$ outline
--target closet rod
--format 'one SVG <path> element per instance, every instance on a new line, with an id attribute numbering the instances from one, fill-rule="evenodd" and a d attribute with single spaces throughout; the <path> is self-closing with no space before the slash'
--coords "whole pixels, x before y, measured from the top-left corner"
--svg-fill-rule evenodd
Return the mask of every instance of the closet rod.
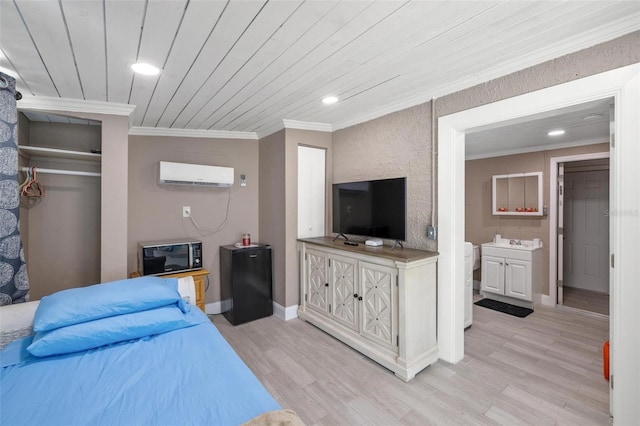
<path id="1" fill-rule="evenodd" d="M 53 169 L 41 168 L 35 167 L 37 173 L 59 174 L 64 175 L 68 175 L 87 176 L 100 177 L 102 173 L 80 171 L 66 170 Z M 20 171 L 26 172 L 30 171 L 32 167 L 22 167 Z"/>

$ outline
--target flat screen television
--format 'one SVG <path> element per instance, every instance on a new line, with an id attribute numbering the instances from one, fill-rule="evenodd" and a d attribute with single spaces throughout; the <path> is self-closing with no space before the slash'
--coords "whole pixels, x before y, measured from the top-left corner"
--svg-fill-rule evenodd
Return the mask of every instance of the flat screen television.
<path id="1" fill-rule="evenodd" d="M 332 184 L 333 196 L 333 232 L 345 236 L 346 234 L 402 241 L 406 241 L 406 177 L 397 178 Z"/>

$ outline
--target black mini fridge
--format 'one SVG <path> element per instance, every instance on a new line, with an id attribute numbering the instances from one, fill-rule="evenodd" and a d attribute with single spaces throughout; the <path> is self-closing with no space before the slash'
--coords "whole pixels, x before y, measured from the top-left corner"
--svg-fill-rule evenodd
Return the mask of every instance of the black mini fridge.
<path id="1" fill-rule="evenodd" d="M 222 300 L 231 300 L 232 308 L 222 314 L 231 324 L 236 325 L 273 315 L 272 288 L 272 256 L 271 246 L 257 244 L 253 246 L 244 248 L 228 245 L 220 247 L 220 280 Z"/>

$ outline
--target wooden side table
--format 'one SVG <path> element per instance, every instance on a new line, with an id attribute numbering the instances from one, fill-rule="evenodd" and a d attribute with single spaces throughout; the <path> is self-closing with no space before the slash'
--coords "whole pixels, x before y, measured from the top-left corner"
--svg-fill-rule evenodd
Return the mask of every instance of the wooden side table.
<path id="1" fill-rule="evenodd" d="M 196 302 L 196 306 L 205 312 L 205 283 L 207 275 L 209 275 L 209 271 L 205 269 L 199 269 L 201 270 L 190 271 L 172 274 L 161 275 L 160 277 L 167 278 L 181 278 L 189 276 L 193 277 L 195 286 Z M 129 274 L 130 278 L 135 278 L 140 276 L 139 272 L 136 271 Z"/>

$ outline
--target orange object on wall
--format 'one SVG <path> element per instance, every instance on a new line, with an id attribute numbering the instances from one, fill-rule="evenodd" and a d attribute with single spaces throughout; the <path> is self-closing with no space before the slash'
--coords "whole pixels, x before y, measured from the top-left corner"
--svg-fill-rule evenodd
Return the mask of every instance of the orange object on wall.
<path id="1" fill-rule="evenodd" d="M 610 343 L 611 342 L 607 341 L 604 343 L 603 352 L 603 356 L 604 376 L 606 380 L 609 380 L 610 376 Z"/>

